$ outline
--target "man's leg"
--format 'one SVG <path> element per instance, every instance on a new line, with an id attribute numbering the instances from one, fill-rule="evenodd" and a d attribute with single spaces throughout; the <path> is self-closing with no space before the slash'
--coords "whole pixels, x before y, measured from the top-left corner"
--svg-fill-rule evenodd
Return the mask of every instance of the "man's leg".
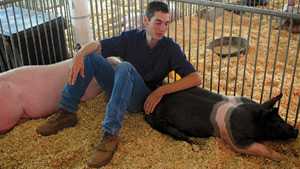
<path id="1" fill-rule="evenodd" d="M 114 71 L 111 65 L 107 61 L 107 60 L 100 55 L 94 53 L 85 57 L 84 61 L 85 75 L 84 77 L 78 76 L 76 81 L 74 85 L 70 85 L 66 84 L 62 93 L 62 98 L 59 105 L 60 109 L 58 113 L 53 116 L 43 125 L 37 128 L 37 132 L 42 135 L 46 136 L 50 135 L 55 134 L 59 131 L 65 128 L 75 126 L 77 122 L 77 117 L 75 113 L 73 113 L 77 111 L 80 100 L 93 77 L 95 76 L 97 81 L 102 88 L 109 94 L 112 90 L 114 75 Z"/>
<path id="2" fill-rule="evenodd" d="M 118 133 L 121 128 L 124 114 L 128 109 L 135 111 L 141 111 L 143 106 L 144 101 L 150 92 L 148 88 L 145 84 L 142 78 L 136 70 L 131 64 L 127 62 L 123 62 L 116 67 L 114 83 L 110 99 L 107 105 L 104 119 L 103 124 L 104 136 L 100 143 L 96 147 L 96 149 L 91 158 L 88 162 L 88 167 L 100 167 L 106 165 L 112 159 L 113 155 L 117 148 L 118 142 Z"/>

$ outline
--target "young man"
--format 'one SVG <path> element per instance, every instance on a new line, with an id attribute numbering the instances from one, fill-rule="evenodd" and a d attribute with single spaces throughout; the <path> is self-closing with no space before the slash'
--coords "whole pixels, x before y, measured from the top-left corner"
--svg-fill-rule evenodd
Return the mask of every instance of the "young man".
<path id="1" fill-rule="evenodd" d="M 167 4 L 159 1 L 154 1 L 148 4 L 146 15 L 144 19 L 145 30 L 133 30 L 124 32 L 119 36 L 97 42 L 92 42 L 85 45 L 77 54 L 74 58 L 74 64 L 70 72 L 69 81 L 65 86 L 60 104 L 60 110 L 43 125 L 36 129 L 38 133 L 45 136 L 54 134 L 65 128 L 75 126 L 78 120 L 75 113 L 78 108 L 79 101 L 85 90 L 93 77 L 95 77 L 98 83 L 110 98 L 106 108 L 104 120 L 102 125 L 104 135 L 88 163 L 88 167 L 100 167 L 105 165 L 110 162 L 117 148 L 118 142 L 118 134 L 121 127 L 125 111 L 134 112 L 145 111 L 145 113 L 151 113 L 164 95 L 195 86 L 200 84 L 200 77 L 191 64 L 187 61 L 185 56 L 179 45 L 169 38 L 164 36 L 167 30 L 170 20 L 169 10 Z M 183 78 L 171 84 L 162 85 L 162 81 L 173 69 Z M 120 56 L 125 61 L 116 66 L 115 71 L 105 58 L 109 56 Z"/>

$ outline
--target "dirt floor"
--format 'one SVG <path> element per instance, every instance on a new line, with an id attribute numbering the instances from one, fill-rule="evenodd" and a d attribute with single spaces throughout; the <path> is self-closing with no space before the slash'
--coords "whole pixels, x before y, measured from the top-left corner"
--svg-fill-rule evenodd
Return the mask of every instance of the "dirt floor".
<path id="1" fill-rule="evenodd" d="M 192 146 L 185 142 L 175 140 L 154 130 L 144 121 L 141 113 L 133 114 L 131 113 L 126 115 L 123 128 L 121 132 L 121 142 L 119 148 L 112 161 L 106 168 L 134 169 L 147 168 L 174 169 L 172 168 L 180 169 L 193 168 L 197 169 L 204 168 L 218 169 L 231 168 L 247 168 L 251 169 L 266 168 L 290 169 L 295 168 L 300 168 L 300 139 L 283 142 L 277 142 L 267 143 L 267 144 L 288 158 L 286 160 L 279 162 L 272 161 L 261 157 L 248 156 L 235 153 L 228 147 L 218 142 L 216 138 L 199 139 L 202 144 L 198 146 Z M 45 119 L 33 120 L 24 123 L 16 127 L 7 134 L 0 137 L 0 169 L 17 169 L 21 168 L 28 169 L 72 169 L 87 169 L 86 162 L 92 151 L 93 147 L 100 139 L 101 133 L 99 127 L 103 118 L 104 107 L 106 102 L 103 94 L 100 94 L 97 98 L 81 104 L 79 111 L 77 113 L 79 117 L 79 123 L 76 127 L 64 130 L 56 135 L 47 137 L 38 136 L 35 131 L 36 127 L 45 122 Z"/>

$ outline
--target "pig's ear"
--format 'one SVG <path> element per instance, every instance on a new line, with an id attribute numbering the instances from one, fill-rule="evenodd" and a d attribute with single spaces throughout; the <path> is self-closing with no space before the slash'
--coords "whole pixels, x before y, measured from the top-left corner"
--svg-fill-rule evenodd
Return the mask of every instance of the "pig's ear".
<path id="1" fill-rule="evenodd" d="M 261 112 L 261 117 L 260 115 L 261 119 L 263 119 L 264 120 L 270 118 L 268 117 L 272 117 L 270 116 L 273 115 L 276 111 L 275 109 L 275 111 L 272 109 L 263 109 Z"/>
<path id="2" fill-rule="evenodd" d="M 282 97 L 282 93 L 280 93 L 280 94 L 263 103 L 262 106 L 264 109 L 270 109 L 274 106 L 276 102 L 280 100 Z"/>
<path id="3" fill-rule="evenodd" d="M 279 108 L 277 107 L 273 107 L 271 110 L 272 113 L 274 114 L 278 114 L 279 110 Z"/>
<path id="4" fill-rule="evenodd" d="M 278 114 L 279 108 L 278 107 L 274 107 L 270 109 L 263 109 L 261 112 L 261 118 L 265 119 L 275 115 Z"/>

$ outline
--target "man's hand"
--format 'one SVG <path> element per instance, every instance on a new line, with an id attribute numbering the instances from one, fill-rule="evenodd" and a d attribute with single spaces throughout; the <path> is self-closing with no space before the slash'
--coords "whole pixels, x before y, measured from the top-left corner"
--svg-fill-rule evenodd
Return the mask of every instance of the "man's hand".
<path id="1" fill-rule="evenodd" d="M 84 77 L 84 58 L 88 56 L 90 54 L 94 52 L 99 53 L 101 53 L 101 45 L 99 41 L 92 41 L 82 46 L 78 52 L 73 59 L 73 65 L 69 74 L 68 83 L 70 85 L 74 85 L 77 79 L 79 72 L 81 76 Z"/>
<path id="2" fill-rule="evenodd" d="M 150 94 L 147 98 L 144 104 L 144 110 L 146 114 L 149 114 L 153 112 L 155 108 L 162 98 L 166 93 L 166 92 L 163 87 L 160 87 L 158 88 L 151 93 Z"/>
<path id="3" fill-rule="evenodd" d="M 79 53 L 73 58 L 74 62 L 69 74 L 68 84 L 70 85 L 74 85 L 77 79 L 79 72 L 81 76 L 84 77 L 84 65 L 83 60 L 84 62 L 84 56 L 79 54 Z"/>

